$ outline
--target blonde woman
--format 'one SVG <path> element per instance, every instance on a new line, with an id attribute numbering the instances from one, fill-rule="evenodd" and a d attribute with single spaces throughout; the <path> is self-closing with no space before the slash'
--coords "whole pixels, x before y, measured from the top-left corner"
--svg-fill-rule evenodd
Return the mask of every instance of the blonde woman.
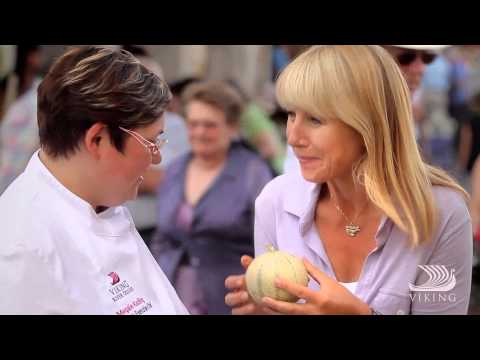
<path id="1" fill-rule="evenodd" d="M 471 284 L 472 246 L 472 228 L 464 190 L 440 170 L 426 165 L 422 160 L 415 141 L 409 89 L 398 66 L 390 55 L 379 46 L 316 46 L 301 55 L 284 70 L 276 84 L 279 103 L 289 112 L 287 131 L 288 141 L 300 162 L 301 175 L 291 174 L 276 178 L 266 186 L 256 201 L 255 248 L 257 256 L 265 252 L 267 243 L 304 258 L 311 279 L 307 288 L 277 278 L 277 286 L 300 297 L 302 301 L 292 304 L 265 298 L 260 306 L 253 303 L 245 290 L 244 276 L 229 276 L 225 285 L 231 290 L 225 300 L 235 314 L 270 313 L 297 314 L 466 314 L 468 308 Z M 240 260 L 246 269 L 252 259 L 245 256 Z"/>

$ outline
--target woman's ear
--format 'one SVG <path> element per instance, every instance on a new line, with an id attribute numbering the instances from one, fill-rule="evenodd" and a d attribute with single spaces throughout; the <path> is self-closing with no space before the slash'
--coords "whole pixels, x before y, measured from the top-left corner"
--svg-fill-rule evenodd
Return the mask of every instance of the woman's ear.
<path id="1" fill-rule="evenodd" d="M 84 145 L 86 149 L 94 158 L 99 159 L 100 155 L 101 146 L 105 144 L 107 140 L 108 142 L 106 131 L 106 125 L 101 123 L 97 122 L 89 128 L 85 134 L 84 141 Z"/>

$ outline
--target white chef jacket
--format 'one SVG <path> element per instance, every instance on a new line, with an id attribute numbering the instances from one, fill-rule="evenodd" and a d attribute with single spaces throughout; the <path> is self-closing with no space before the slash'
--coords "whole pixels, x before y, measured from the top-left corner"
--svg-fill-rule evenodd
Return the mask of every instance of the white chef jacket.
<path id="1" fill-rule="evenodd" d="M 53 176 L 40 160 L 37 151 L 30 160 L 26 169 L 11 185 L 0 198 L 0 314 L 189 314 L 141 238 L 127 209 L 122 206 L 110 208 L 98 215 L 91 205 L 68 190 Z"/>

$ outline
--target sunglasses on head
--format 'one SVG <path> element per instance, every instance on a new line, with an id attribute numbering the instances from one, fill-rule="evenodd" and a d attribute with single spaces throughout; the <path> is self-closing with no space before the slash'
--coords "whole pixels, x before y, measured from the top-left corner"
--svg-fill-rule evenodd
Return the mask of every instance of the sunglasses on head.
<path id="1" fill-rule="evenodd" d="M 405 51 L 398 55 L 396 57 L 399 64 L 405 66 L 409 65 L 414 62 L 417 58 L 418 57 L 420 57 L 422 61 L 425 65 L 431 64 L 436 58 L 437 54 L 431 52 L 423 51 L 416 51 L 412 50 L 410 51 Z"/>

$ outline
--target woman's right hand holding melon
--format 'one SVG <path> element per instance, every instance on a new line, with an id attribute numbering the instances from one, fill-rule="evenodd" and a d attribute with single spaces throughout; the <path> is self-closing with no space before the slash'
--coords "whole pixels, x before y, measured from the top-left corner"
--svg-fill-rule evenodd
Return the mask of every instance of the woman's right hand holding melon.
<path id="1" fill-rule="evenodd" d="M 277 314 L 255 303 L 248 293 L 246 286 L 246 279 L 245 275 L 237 275 L 239 276 L 231 275 L 225 281 L 225 287 L 231 291 L 225 296 L 225 303 L 232 308 L 232 315 L 254 315 Z M 253 258 L 249 256 L 242 256 L 241 263 L 246 271 L 252 262 Z"/>

